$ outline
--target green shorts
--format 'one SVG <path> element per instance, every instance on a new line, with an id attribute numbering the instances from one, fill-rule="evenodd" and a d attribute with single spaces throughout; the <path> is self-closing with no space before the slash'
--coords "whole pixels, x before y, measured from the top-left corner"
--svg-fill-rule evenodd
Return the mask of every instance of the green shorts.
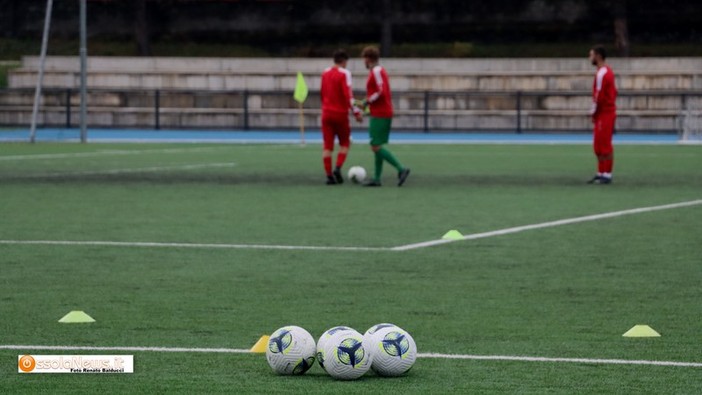
<path id="1" fill-rule="evenodd" d="M 371 146 L 380 146 L 389 142 L 389 136 L 392 122 L 392 118 L 384 118 L 370 117 L 369 127 L 370 143 Z"/>

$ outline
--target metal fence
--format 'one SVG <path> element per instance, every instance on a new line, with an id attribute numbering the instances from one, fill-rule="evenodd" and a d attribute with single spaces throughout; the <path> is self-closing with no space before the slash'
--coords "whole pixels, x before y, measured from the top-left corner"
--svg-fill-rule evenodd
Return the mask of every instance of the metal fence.
<path id="1" fill-rule="evenodd" d="M 289 91 L 274 91 L 123 90 L 115 89 L 88 89 L 88 123 L 92 127 L 195 129 L 237 129 L 250 130 L 273 129 L 296 129 L 299 124 L 299 108 Z M 590 129 L 588 112 L 590 92 L 534 91 L 495 92 L 479 91 L 406 91 L 394 93 L 393 100 L 396 112 L 393 128 L 428 133 L 435 131 L 494 131 L 520 133 L 552 131 L 565 132 L 578 132 Z M 681 91 L 671 92 L 652 91 L 648 92 L 620 92 L 618 100 L 618 130 L 623 132 L 680 133 L 683 126 L 685 114 L 692 110 L 702 109 L 702 92 Z M 40 125 L 71 128 L 77 126 L 78 89 L 43 89 Z M 0 126 L 16 126 L 28 124 L 27 114 L 31 111 L 31 89 L 0 89 Z M 319 127 L 319 93 L 312 91 L 304 105 L 304 121 L 307 128 Z M 357 92 L 356 97 L 363 97 L 363 92 Z"/>

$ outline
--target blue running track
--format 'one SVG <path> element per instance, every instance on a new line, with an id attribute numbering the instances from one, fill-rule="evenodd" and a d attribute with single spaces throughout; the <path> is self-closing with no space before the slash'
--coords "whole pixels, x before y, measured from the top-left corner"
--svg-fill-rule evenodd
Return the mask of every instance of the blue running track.
<path id="1" fill-rule="evenodd" d="M 256 131 L 226 130 L 222 131 L 200 130 L 145 130 L 123 129 L 90 129 L 88 133 L 88 141 L 97 143 L 140 142 L 219 143 L 264 143 L 283 144 L 300 143 L 300 133 L 292 131 Z M 528 133 L 523 134 L 507 133 L 425 133 L 393 131 L 390 141 L 400 144 L 566 144 L 591 144 L 592 138 L 590 134 Z M 615 144 L 676 144 L 679 136 L 668 134 L 631 134 L 627 133 L 614 135 Z M 46 142 L 70 142 L 79 141 L 80 134 L 78 129 L 46 128 L 37 130 L 37 141 Z M 22 128 L 0 130 L 0 142 L 20 142 L 29 140 L 29 129 Z M 312 144 L 321 144 L 321 134 L 318 130 L 305 133 L 306 142 Z M 355 143 L 368 144 L 367 132 L 355 131 L 354 136 Z"/>

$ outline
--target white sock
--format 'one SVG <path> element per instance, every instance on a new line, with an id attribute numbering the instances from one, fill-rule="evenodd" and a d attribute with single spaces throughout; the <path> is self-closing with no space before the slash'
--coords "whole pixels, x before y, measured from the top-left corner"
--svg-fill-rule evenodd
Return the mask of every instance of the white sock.
<path id="1" fill-rule="evenodd" d="M 611 179 L 612 177 L 612 173 L 605 172 L 600 175 L 604 178 Z"/>

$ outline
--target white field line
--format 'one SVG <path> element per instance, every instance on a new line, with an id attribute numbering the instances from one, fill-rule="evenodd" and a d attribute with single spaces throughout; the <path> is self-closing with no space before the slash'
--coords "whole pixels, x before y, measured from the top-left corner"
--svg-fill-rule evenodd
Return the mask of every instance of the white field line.
<path id="1" fill-rule="evenodd" d="M 50 245 L 73 246 L 103 246 L 126 247 L 146 247 L 169 248 L 190 248 L 213 249 L 250 249 L 273 250 L 311 250 L 334 251 L 389 251 L 389 248 L 379 247 L 360 247 L 328 246 L 278 245 L 242 244 L 214 244 L 192 243 L 133 242 L 97 241 L 69 241 L 47 240 L 0 240 L 0 244 L 11 245 Z"/>
<path id="2" fill-rule="evenodd" d="M 229 162 L 222 163 L 189 164 L 184 165 L 158 166 L 138 168 L 111 169 L 95 171 L 70 172 L 56 173 L 51 173 L 31 175 L 18 178 L 44 178 L 67 177 L 74 176 L 97 175 L 114 175 L 134 173 L 156 172 L 160 171 L 181 170 L 190 170 L 208 168 L 235 167 L 237 163 Z"/>
<path id="3" fill-rule="evenodd" d="M 252 137 L 242 138 L 218 138 L 214 139 L 204 138 L 128 138 L 122 139 L 91 137 L 89 141 L 99 143 L 134 143 L 157 144 L 163 143 L 212 144 L 226 144 L 230 145 L 245 144 L 299 145 L 299 138 L 294 137 L 286 138 L 269 138 L 265 137 L 259 138 Z M 514 140 L 480 139 L 473 140 L 451 139 L 447 140 L 439 139 L 397 139 L 393 144 L 400 145 L 535 145 L 554 146 L 577 145 L 591 145 L 593 141 L 565 141 L 556 139 L 550 140 Z M 616 145 L 641 145 L 658 146 L 679 144 L 679 141 L 660 141 L 654 140 L 628 141 L 619 141 Z M 305 141 L 307 145 L 322 145 L 322 139 L 309 139 Z M 370 140 L 366 139 L 354 139 L 353 142 L 357 144 L 366 144 Z M 0 141 L 24 141 L 27 139 L 5 139 L 0 136 Z M 68 142 L 78 142 L 78 138 L 64 140 Z"/>
<path id="4" fill-rule="evenodd" d="M 643 365 L 666 366 L 689 367 L 695 367 L 702 368 L 702 363 L 698 362 L 657 361 L 655 360 L 633 360 L 611 359 L 575 358 L 560 358 L 544 357 L 522 356 L 488 355 L 472 355 L 450 354 L 424 353 L 419 353 L 417 357 L 426 358 L 451 359 L 478 360 L 512 361 L 531 362 L 575 363 L 588 364 L 603 364 L 626 365 Z"/>
<path id="5" fill-rule="evenodd" d="M 702 368 L 702 363 L 696 362 L 663 361 L 651 360 L 598 359 L 594 358 L 560 358 L 525 356 L 487 355 L 452 354 L 426 353 L 420 353 L 416 356 L 421 358 L 472 360 L 509 361 L 533 362 L 569 363 L 592 364 L 635 365 L 669 366 L 678 367 L 693 367 Z M 217 353 L 252 354 L 250 350 L 244 349 L 216 348 L 152 347 L 127 347 L 71 346 L 22 345 L 0 345 L 0 349 L 24 351 L 31 350 L 76 351 L 101 351 L 136 352 L 160 352 L 183 353 Z"/>
<path id="6" fill-rule="evenodd" d="M 252 353 L 247 349 L 213 348 L 193 348 L 171 347 L 130 347 L 108 346 L 104 347 L 98 346 L 57 346 L 35 345 L 0 345 L 0 349 L 15 350 L 44 350 L 67 351 L 113 351 L 136 352 L 160 352 L 183 353 L 230 353 L 245 354 Z"/>
<path id="7" fill-rule="evenodd" d="M 404 245 L 391 248 L 394 251 L 404 251 L 428 247 L 460 241 L 479 239 L 517 233 L 532 230 L 572 224 L 630 215 L 685 207 L 693 206 L 702 204 L 702 200 L 694 200 L 685 202 L 656 206 L 645 207 L 578 217 L 547 222 L 521 226 L 486 232 L 466 235 L 462 238 L 456 240 L 440 239 L 417 243 Z"/>
<path id="8" fill-rule="evenodd" d="M 166 154 L 208 152 L 214 150 L 219 150 L 225 147 L 196 147 L 194 148 L 179 148 L 159 149 L 137 150 L 103 150 L 92 152 L 69 153 L 51 154 L 34 154 L 18 155 L 0 156 L 0 161 L 27 160 L 36 160 L 76 158 L 109 156 L 128 155 L 153 154 Z"/>
<path id="9" fill-rule="evenodd" d="M 702 200 L 697 200 L 664 205 L 639 208 L 580 217 L 503 229 L 489 232 L 466 235 L 461 239 L 455 240 L 448 240 L 442 239 L 393 247 L 334 246 L 290 245 L 242 244 L 183 243 L 177 242 L 129 242 L 111 241 L 29 240 L 0 240 L 0 245 L 45 245 L 68 246 L 100 246 L 123 247 L 180 248 L 223 249 L 248 249 L 271 250 L 297 250 L 332 251 L 404 251 L 444 244 L 457 241 L 472 240 L 522 232 L 524 231 L 558 226 L 648 212 L 692 206 L 702 204 Z"/>

